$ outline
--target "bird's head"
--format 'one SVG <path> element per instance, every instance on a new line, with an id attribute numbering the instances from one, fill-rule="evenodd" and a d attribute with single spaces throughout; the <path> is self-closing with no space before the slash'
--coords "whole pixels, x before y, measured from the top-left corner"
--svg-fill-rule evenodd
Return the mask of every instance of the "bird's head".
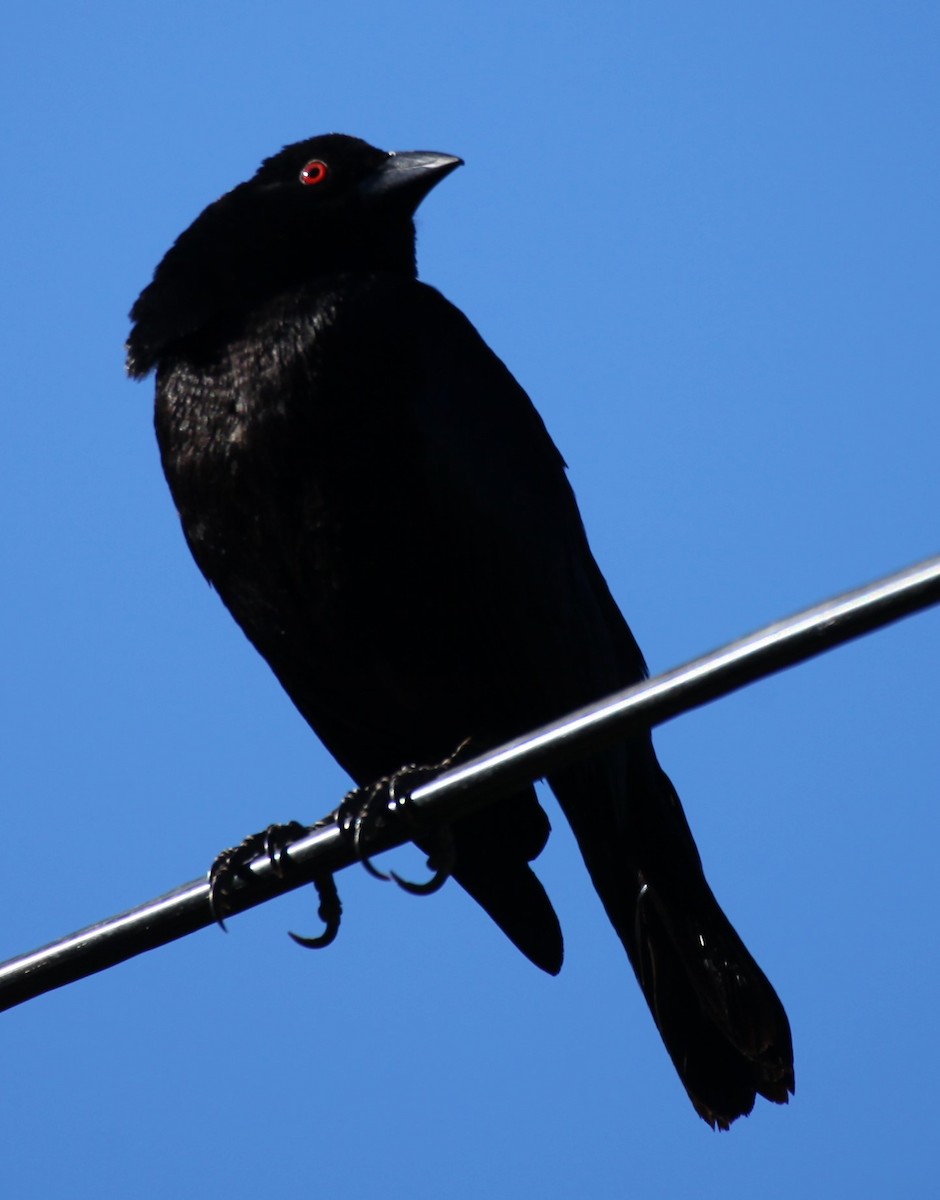
<path id="1" fill-rule="evenodd" d="M 127 345 L 127 367 L 131 376 L 144 377 L 168 349 L 205 329 L 212 322 L 247 313 L 275 296 L 318 275 L 388 271 L 415 275 L 413 214 L 426 193 L 463 161 L 457 157 L 426 151 L 386 152 L 348 135 L 327 134 L 289 145 L 262 163 L 255 175 L 209 205 L 169 249 L 131 311 L 132 329 Z"/>

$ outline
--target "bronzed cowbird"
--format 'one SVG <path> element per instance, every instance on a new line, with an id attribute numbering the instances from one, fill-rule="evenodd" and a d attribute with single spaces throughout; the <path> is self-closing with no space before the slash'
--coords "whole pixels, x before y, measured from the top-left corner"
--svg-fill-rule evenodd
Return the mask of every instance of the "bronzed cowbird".
<path id="1" fill-rule="evenodd" d="M 644 659 L 591 554 L 561 456 L 524 391 L 459 310 L 417 278 L 413 214 L 423 197 L 461 161 L 431 152 L 386 153 L 356 138 L 333 134 L 293 144 L 263 162 L 255 175 L 209 205 L 168 251 L 133 307 L 127 369 L 136 378 L 156 370 L 156 429 L 164 469 L 194 560 L 313 729 L 354 780 L 364 785 L 408 762 L 437 763 L 464 741 L 478 753 L 644 678 Z M 783 1103 L 794 1086 L 788 1021 L 778 997 L 721 910 L 708 885 L 677 795 L 644 733 L 552 774 L 548 781 L 570 823 L 598 894 L 624 947 L 670 1056 L 699 1114 L 721 1128 L 752 1109 L 756 1093 Z M 453 876 L 533 962 L 553 974 L 561 968 L 562 940 L 556 915 L 530 864 L 546 843 L 550 826 L 531 786 L 508 800 L 456 822 Z"/>

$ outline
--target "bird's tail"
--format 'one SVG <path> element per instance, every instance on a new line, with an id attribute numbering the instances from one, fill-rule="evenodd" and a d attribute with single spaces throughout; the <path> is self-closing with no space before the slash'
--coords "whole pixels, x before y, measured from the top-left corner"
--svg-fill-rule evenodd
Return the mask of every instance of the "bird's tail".
<path id="1" fill-rule="evenodd" d="M 659 766 L 647 740 L 581 763 L 549 779 L 573 828 L 596 889 L 625 948 L 667 1050 L 697 1112 L 712 1126 L 725 1129 L 738 1117 L 749 1113 L 758 1094 L 776 1103 L 786 1103 L 794 1088 L 792 1045 L 787 1015 L 773 988 L 722 911 L 704 878 L 699 855 L 674 788 Z"/>

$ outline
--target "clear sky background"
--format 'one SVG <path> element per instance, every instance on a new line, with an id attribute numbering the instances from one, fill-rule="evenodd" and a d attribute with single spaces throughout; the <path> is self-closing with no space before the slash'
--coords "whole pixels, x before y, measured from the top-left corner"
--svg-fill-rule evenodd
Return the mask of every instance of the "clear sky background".
<path id="1" fill-rule="evenodd" d="M 0 952 L 18 954 L 200 875 L 218 850 L 275 819 L 314 819 L 332 807 L 347 784 L 190 562 L 161 475 L 151 428 L 152 386 L 123 378 L 126 312 L 165 249 L 203 207 L 287 141 L 335 129 L 389 148 L 445 150 L 467 160 L 419 211 L 420 273 L 464 309 L 534 398 L 567 459 L 596 553 L 655 671 L 668 668 L 777 617 L 937 552 L 940 11 L 933 2 L 601 3 L 317 3 L 36 3 L 6 13 L 0 67 L 4 114 L 0 218 L 4 426 L 0 496 L 2 686 Z M 284 930 L 316 931 L 314 895 L 302 893 L 0 1016 L 0 1179 L 8 1197 L 399 1197 L 745 1197 L 935 1195 L 939 1065 L 937 921 L 940 614 L 932 611 L 669 724 L 656 741 L 683 798 L 716 892 L 789 1007 L 797 1059 L 797 1095 L 787 1110 L 764 1104 L 727 1134 L 713 1134 L 690 1109 L 560 817 L 540 868 L 566 928 L 566 969 L 554 981 L 528 965 L 455 885 L 419 901 L 353 870 L 339 878 L 347 916 L 339 941 L 322 955 L 297 950 Z"/>

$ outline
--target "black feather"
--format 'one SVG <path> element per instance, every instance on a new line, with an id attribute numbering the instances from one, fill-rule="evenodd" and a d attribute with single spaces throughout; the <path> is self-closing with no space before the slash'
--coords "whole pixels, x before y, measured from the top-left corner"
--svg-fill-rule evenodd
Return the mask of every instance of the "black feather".
<path id="1" fill-rule="evenodd" d="M 330 135 L 287 147 L 203 213 L 169 251 L 133 309 L 127 366 L 134 376 L 157 372 L 156 426 L 163 464 L 194 559 L 314 730 L 356 781 L 364 785 L 406 763 L 443 760 L 465 738 L 477 753 L 644 677 L 643 658 L 591 554 L 561 458 L 527 396 L 461 313 L 415 277 L 413 211 L 427 191 L 460 160 L 429 154 L 389 155 L 356 139 Z M 668 1051 L 700 1115 L 721 1128 L 751 1110 L 757 1093 L 783 1103 L 793 1088 L 792 1048 L 785 1010 L 712 896 L 677 795 L 643 735 L 558 773 L 549 780 L 575 833 L 598 894 L 629 956 Z M 556 915 L 530 864 L 544 846 L 550 825 L 530 788 L 494 809 L 461 820 L 455 828 L 455 877 L 527 956 L 550 973 L 561 969 L 562 941 Z M 311 161 L 324 164 L 314 185 L 303 183 L 300 172 Z"/>

